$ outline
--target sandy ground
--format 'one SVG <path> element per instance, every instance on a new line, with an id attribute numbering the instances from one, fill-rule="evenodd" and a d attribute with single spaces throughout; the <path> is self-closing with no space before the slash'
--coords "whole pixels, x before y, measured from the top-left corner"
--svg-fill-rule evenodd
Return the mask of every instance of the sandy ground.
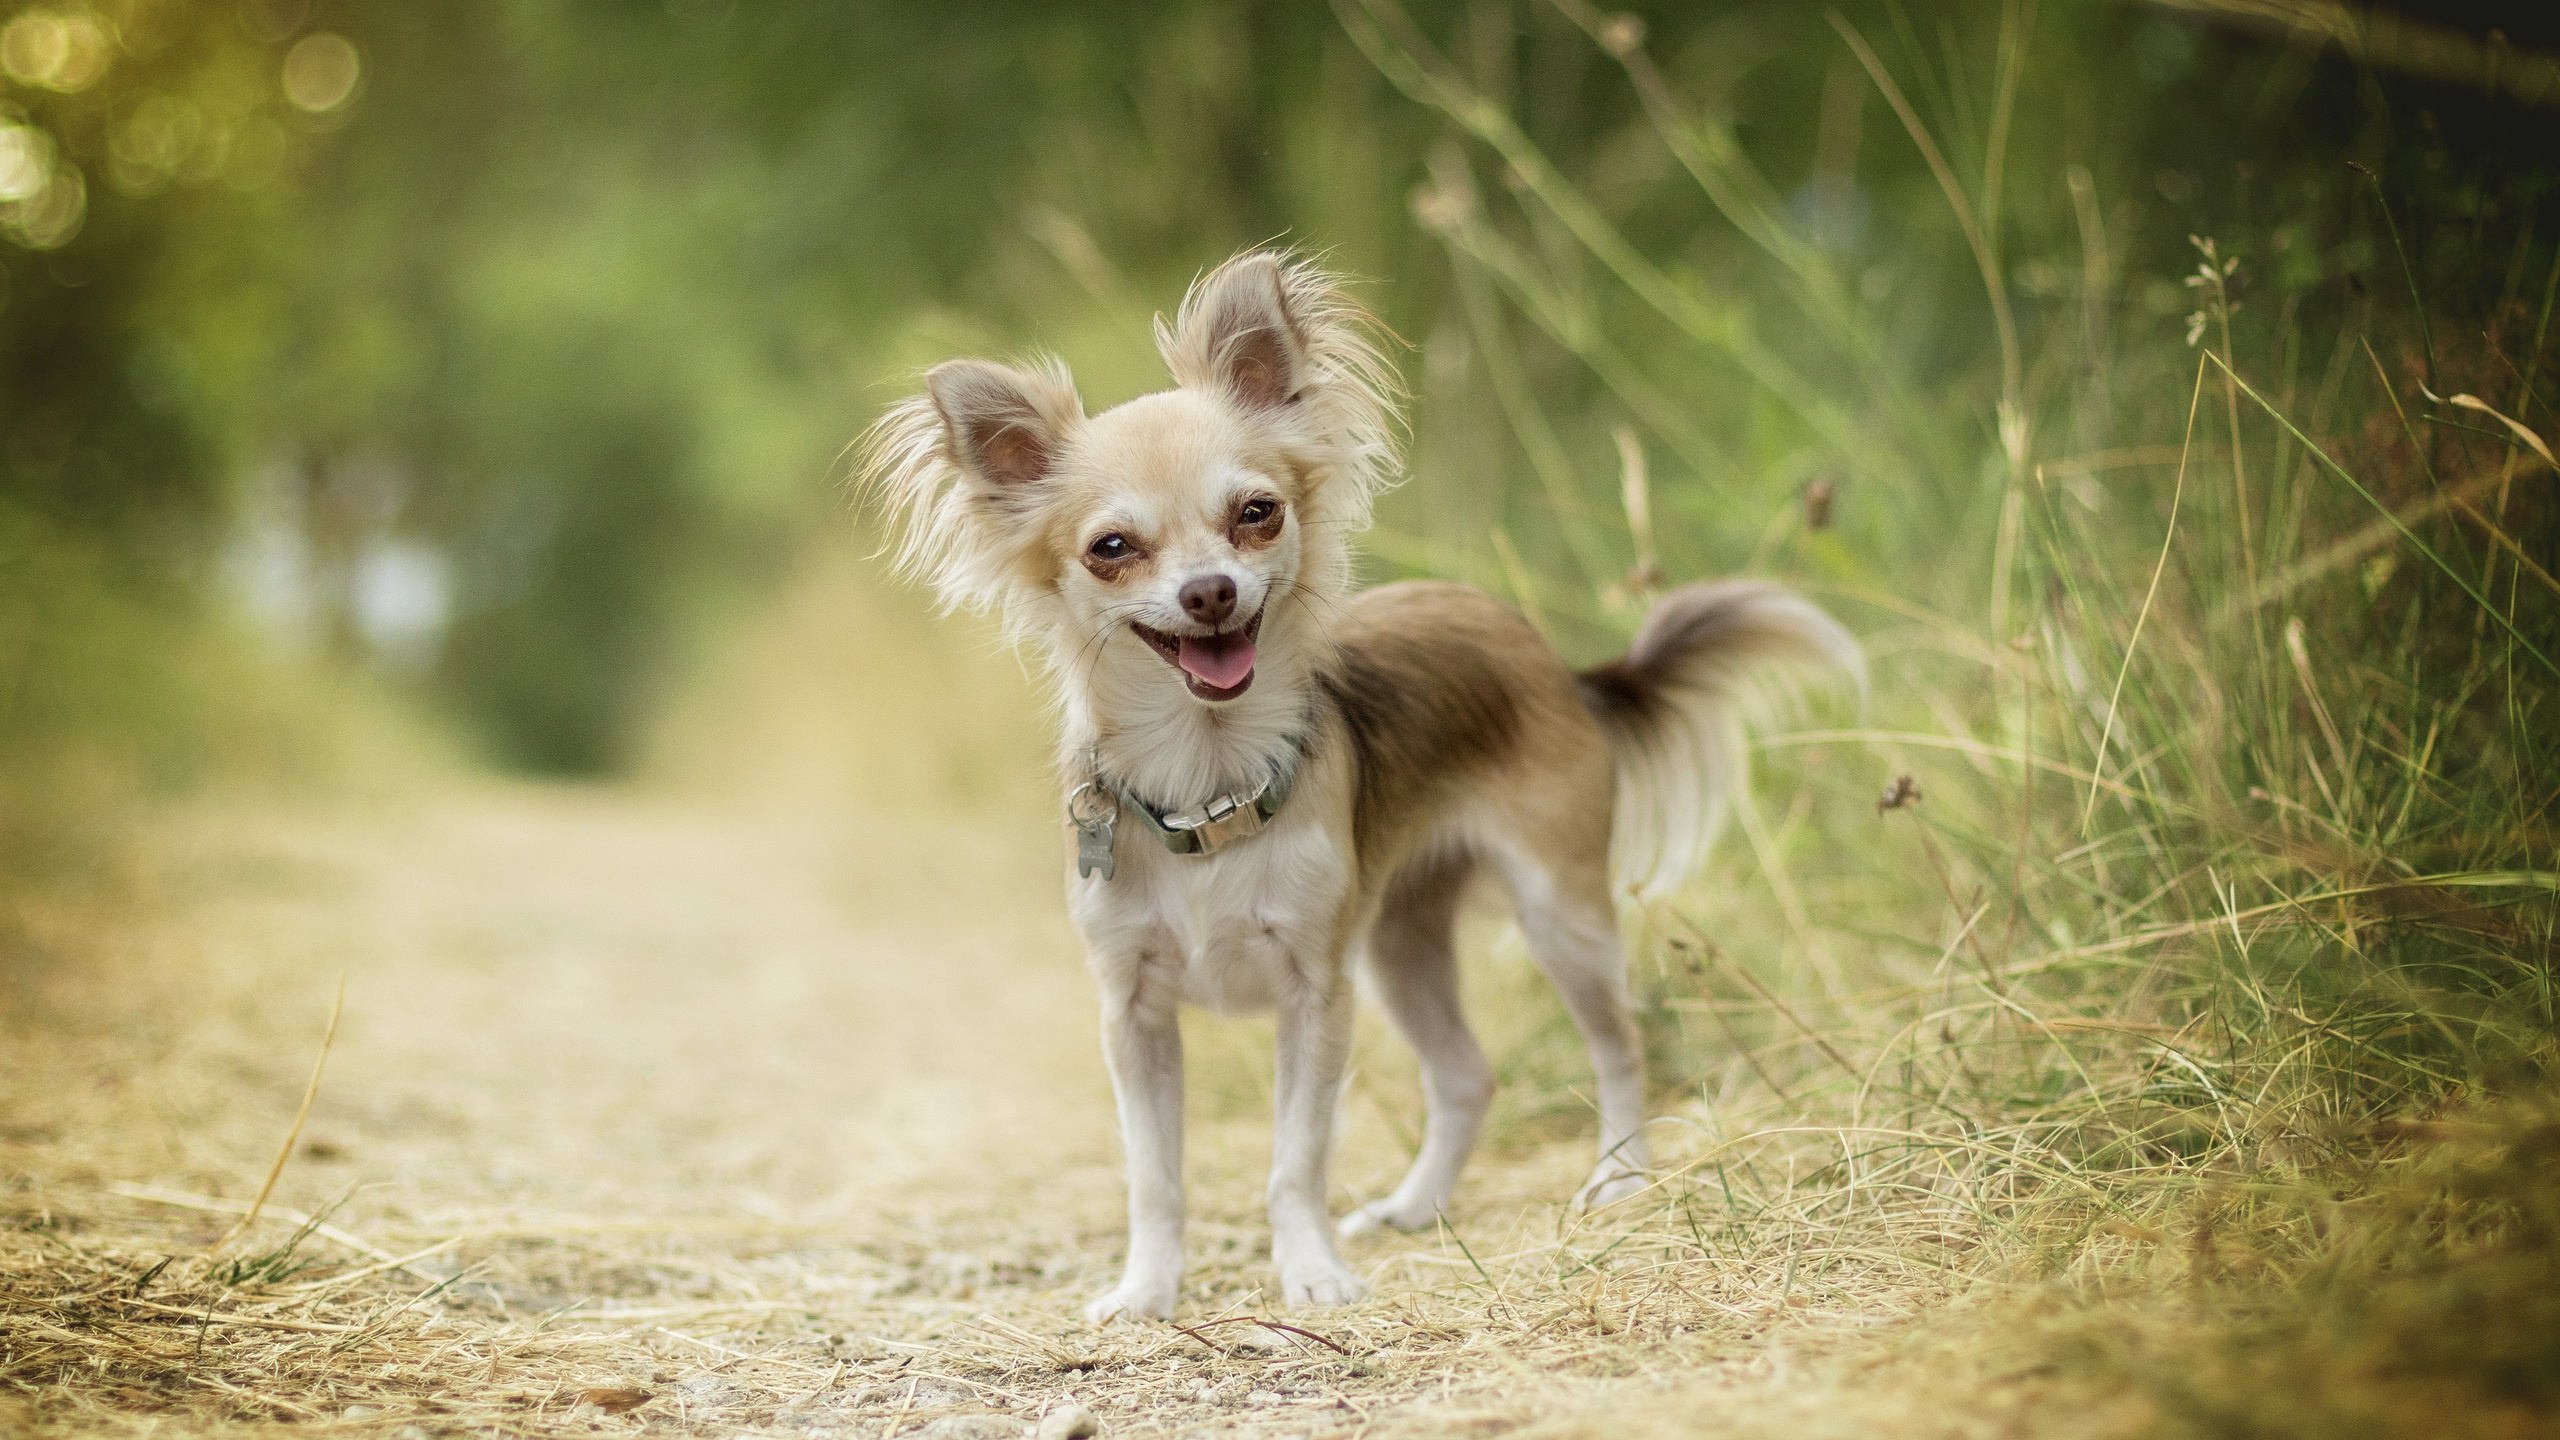
<path id="1" fill-rule="evenodd" d="M 367 1433 L 695 1433 L 1013 1435 L 1069 1397 L 1092 1408 L 1107 1434 L 1790 1433 L 1855 1426 L 1835 1383 L 1891 1349 L 1895 1321 L 1939 1295 L 1848 1316 L 1800 1315 L 1746 1271 L 1598 1263 L 1563 1203 L 1588 1158 L 1581 1125 L 1547 1123 L 1495 1141 L 1464 1189 L 1457 1233 L 1363 1240 L 1348 1253 L 1380 1295 L 1354 1310 L 1292 1317 L 1275 1308 L 1259 1199 L 1267 1132 L 1267 1031 L 1228 1021 L 1193 1029 L 1193 1268 L 1181 1324 L 1092 1330 L 1074 1318 L 1118 1261 L 1120 1184 L 1092 1005 L 1063 916 L 1038 714 L 1019 670 L 977 641 L 955 650 L 897 599 L 826 584 L 671 727 L 657 781 L 624 789 L 548 787 L 450 775 L 309 803 L 206 801 L 157 825 L 137 866 L 139 893 L 81 962 L 15 977 L 7 994 L 0 1157 L 18 1297 L 89 1274 L 101 1296 L 155 1255 L 193 1264 L 263 1177 L 301 1097 L 341 973 L 346 1006 L 306 1132 L 258 1229 L 234 1251 L 282 1244 L 294 1215 L 328 1208 L 336 1233 L 304 1240 L 299 1286 L 442 1245 L 302 1301 L 280 1286 L 186 1293 L 175 1305 L 61 1310 L 58 1364 L 42 1326 L 2 1338 L 19 1393 L 0 1400 L 0 1428 L 73 1432 L 323 1425 Z M 1338 1209 L 1392 1181 L 1420 1112 L 1408 1064 L 1368 1020 L 1335 1177 Z M 77 1361 L 80 1337 L 121 1336 L 155 1361 Z M 330 1334 L 220 1318 L 253 1315 L 346 1323 Z"/>

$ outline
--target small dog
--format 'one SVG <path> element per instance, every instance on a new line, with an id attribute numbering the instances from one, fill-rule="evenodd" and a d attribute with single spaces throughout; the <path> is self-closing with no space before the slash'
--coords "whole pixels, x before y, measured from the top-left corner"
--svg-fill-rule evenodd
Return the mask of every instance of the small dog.
<path id="1" fill-rule="evenodd" d="M 1354 591 L 1350 542 L 1391 473 L 1397 390 L 1367 315 L 1307 259 L 1267 251 L 1242 254 L 1197 282 L 1156 337 L 1175 386 L 1088 417 L 1063 366 L 947 361 L 866 435 L 863 475 L 897 528 L 896 557 L 953 608 L 992 609 L 1045 660 L 1062 712 L 1060 759 L 1075 842 L 1067 899 L 1097 984 L 1127 1163 L 1130 1240 L 1123 1279 L 1086 1309 L 1093 1321 L 1173 1315 L 1183 1266 L 1181 1005 L 1277 1014 L 1276 1136 L 1268 1192 L 1273 1258 L 1288 1305 L 1329 1306 L 1361 1300 L 1367 1287 L 1338 1257 L 1326 1202 L 1332 1122 L 1353 1028 L 1353 956 L 1420 1059 L 1429 1115 L 1419 1156 L 1393 1193 L 1350 1214 L 1340 1231 L 1428 1226 L 1444 1208 L 1486 1112 L 1495 1076 L 1462 1017 L 1451 931 L 1466 883 L 1485 872 L 1507 887 L 1531 952 L 1561 992 L 1596 1069 L 1601 1156 L 1578 1198 L 1606 1205 L 1645 1184 L 1644 1079 L 1615 914 L 1614 883 L 1657 890 L 1693 868 L 1745 773 L 1742 722 L 1753 685 L 1789 666 L 1860 670 L 1856 642 L 1806 600 L 1756 581 L 1695 585 L 1663 596 L 1622 659 L 1576 674 L 1520 616 L 1471 587 L 1416 581 Z"/>

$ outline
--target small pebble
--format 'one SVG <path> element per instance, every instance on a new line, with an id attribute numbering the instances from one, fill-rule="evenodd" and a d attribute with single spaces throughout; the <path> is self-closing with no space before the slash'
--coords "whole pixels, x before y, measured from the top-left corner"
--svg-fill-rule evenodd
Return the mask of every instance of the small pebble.
<path id="1" fill-rule="evenodd" d="M 698 1405 L 717 1405 L 728 1403 L 733 1397 L 736 1388 L 718 1374 L 700 1373 L 687 1377 L 672 1387 L 687 1403 Z"/>
<path id="2" fill-rule="evenodd" d="M 1051 1409 L 1042 1418 L 1036 1432 L 1036 1440 L 1087 1440 L 1100 1434 L 1101 1428 L 1097 1419 L 1085 1406 L 1069 1398 Z"/>

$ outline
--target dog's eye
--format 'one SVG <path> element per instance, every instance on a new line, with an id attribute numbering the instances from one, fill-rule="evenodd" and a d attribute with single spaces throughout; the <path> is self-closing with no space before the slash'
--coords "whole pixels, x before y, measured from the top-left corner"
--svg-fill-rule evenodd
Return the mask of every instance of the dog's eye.
<path id="1" fill-rule="evenodd" d="M 1267 499 L 1256 499 L 1247 502 L 1238 512 L 1237 523 L 1244 526 L 1256 526 L 1270 521 L 1278 512 L 1278 502 Z"/>
<path id="2" fill-rule="evenodd" d="M 1109 561 L 1114 561 L 1129 558 L 1135 551 L 1124 536 L 1114 532 L 1103 534 L 1092 541 L 1088 548 L 1088 554 L 1094 558 Z"/>

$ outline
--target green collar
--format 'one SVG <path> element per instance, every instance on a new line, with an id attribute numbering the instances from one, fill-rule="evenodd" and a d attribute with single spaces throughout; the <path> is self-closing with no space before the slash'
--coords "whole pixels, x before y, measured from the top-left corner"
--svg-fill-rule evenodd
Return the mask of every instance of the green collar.
<path id="1" fill-rule="evenodd" d="M 1079 834 L 1078 875 L 1101 874 L 1107 881 L 1114 872 L 1114 824 L 1122 812 L 1132 812 L 1172 854 L 1206 856 L 1261 832 L 1277 816 L 1292 792 L 1305 749 L 1303 737 L 1293 742 L 1272 774 L 1257 789 L 1220 794 L 1199 805 L 1180 811 L 1162 811 L 1095 766 L 1092 778 L 1069 796 L 1068 813 Z"/>
<path id="2" fill-rule="evenodd" d="M 1264 829 L 1286 802 L 1293 788 L 1299 753 L 1293 745 L 1275 772 L 1253 791 L 1221 794 L 1198 806 L 1178 812 L 1162 812 L 1117 781 L 1098 776 L 1107 787 L 1155 833 L 1170 853 L 1207 855 Z"/>

